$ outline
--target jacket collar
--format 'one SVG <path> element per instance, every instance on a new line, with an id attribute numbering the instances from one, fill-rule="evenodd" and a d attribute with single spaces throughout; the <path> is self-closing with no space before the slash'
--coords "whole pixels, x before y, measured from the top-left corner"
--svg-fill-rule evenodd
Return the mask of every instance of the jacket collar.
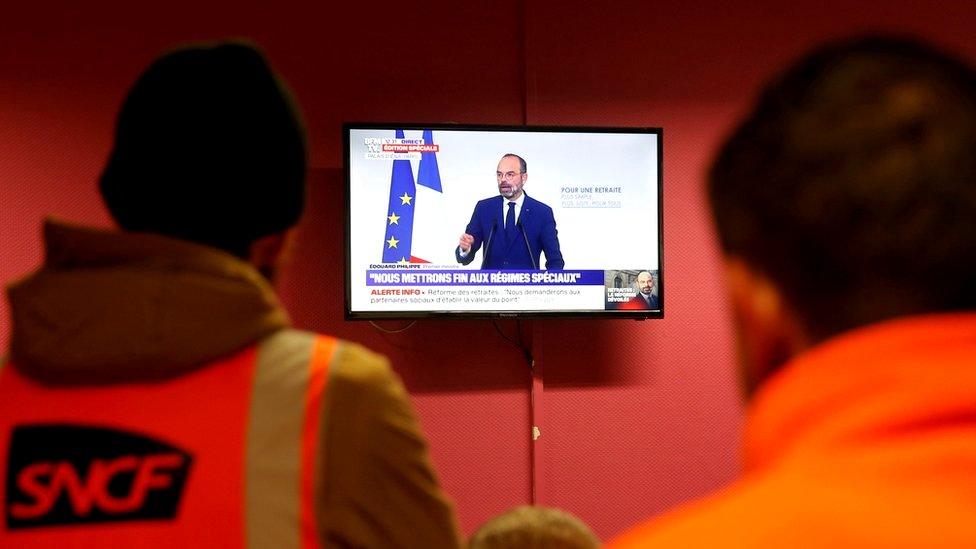
<path id="1" fill-rule="evenodd" d="M 764 468 L 779 460 L 801 455 L 810 456 L 844 447 L 875 444 L 882 438 L 917 433 L 928 428 L 961 424 L 976 425 L 976 314 L 958 313 L 907 318 L 889 321 L 851 331 L 819 345 L 791 361 L 761 387 L 747 413 L 744 455 L 746 470 Z"/>
<path id="2" fill-rule="evenodd" d="M 49 221 L 44 228 L 46 258 L 42 268 L 8 289 L 12 315 L 11 362 L 27 376 L 52 384 L 103 383 L 167 378 L 195 368 L 207 362 L 239 350 L 270 333 L 288 326 L 288 318 L 266 280 L 251 265 L 217 249 L 157 235 L 80 228 Z"/>

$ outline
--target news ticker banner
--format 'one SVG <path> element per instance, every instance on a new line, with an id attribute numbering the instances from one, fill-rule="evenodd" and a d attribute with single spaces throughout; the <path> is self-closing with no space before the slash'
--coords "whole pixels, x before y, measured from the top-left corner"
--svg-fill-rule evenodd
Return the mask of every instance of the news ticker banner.
<path id="1" fill-rule="evenodd" d="M 622 281 L 631 281 L 641 270 L 566 270 L 562 271 L 504 270 L 417 269 L 413 264 L 406 268 L 369 269 L 365 271 L 365 285 L 354 291 L 353 309 L 363 311 L 418 311 L 451 310 L 487 311 L 500 310 L 531 311 L 566 310 L 585 311 L 617 309 L 638 294 L 633 286 L 621 287 Z"/>

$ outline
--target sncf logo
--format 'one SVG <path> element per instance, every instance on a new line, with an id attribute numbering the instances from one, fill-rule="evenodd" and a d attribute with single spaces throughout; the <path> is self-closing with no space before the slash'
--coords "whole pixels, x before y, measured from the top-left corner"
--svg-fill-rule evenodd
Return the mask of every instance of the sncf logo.
<path id="1" fill-rule="evenodd" d="M 158 440 L 119 430 L 60 424 L 18 426 L 13 430 L 6 474 L 5 520 L 9 529 L 72 524 L 154 519 L 174 519 L 193 459 L 188 453 Z"/>

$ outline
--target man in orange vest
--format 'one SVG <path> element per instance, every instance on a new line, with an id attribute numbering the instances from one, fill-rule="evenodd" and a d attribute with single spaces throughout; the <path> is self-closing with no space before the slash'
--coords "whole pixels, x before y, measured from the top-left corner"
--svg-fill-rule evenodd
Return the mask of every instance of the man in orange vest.
<path id="1" fill-rule="evenodd" d="M 636 528 L 616 540 L 611 547 L 976 547 L 976 321 L 976 73 L 969 64 L 910 40 L 878 37 L 835 43 L 812 52 L 774 81 L 722 148 L 710 172 L 710 199 L 724 250 L 749 402 L 744 443 L 745 476 L 729 487 Z"/>
<path id="2" fill-rule="evenodd" d="M 92 230 L 51 222 L 45 224 L 46 262 L 37 272 L 9 289 L 14 328 L 9 358 L 0 369 L 0 547 L 145 547 L 456 547 L 458 538 L 451 505 L 438 486 L 408 395 L 384 358 L 354 344 L 292 329 L 269 284 L 305 203 L 305 137 L 296 108 L 260 53 L 245 44 L 221 44 L 177 50 L 155 61 L 130 90 L 119 115 L 115 145 L 99 185 L 105 202 L 123 231 Z"/>

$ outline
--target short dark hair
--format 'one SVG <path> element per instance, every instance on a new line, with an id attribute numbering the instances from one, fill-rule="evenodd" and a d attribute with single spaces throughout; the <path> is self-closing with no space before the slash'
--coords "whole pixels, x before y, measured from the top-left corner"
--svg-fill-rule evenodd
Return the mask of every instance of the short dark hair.
<path id="1" fill-rule="evenodd" d="M 254 239 L 288 229 L 298 221 L 304 208 L 306 149 L 304 130 L 298 110 L 284 86 L 273 73 L 263 55 L 253 46 L 239 42 L 181 48 L 159 58 L 141 75 L 128 94 L 118 116 L 115 144 L 100 182 L 100 191 L 113 217 L 123 229 L 163 234 L 209 245 L 245 258 Z"/>
<path id="2" fill-rule="evenodd" d="M 520 166 L 520 173 L 527 173 L 527 164 L 525 160 L 520 156 L 516 154 L 512 153 L 505 153 L 502 158 L 509 157 L 513 157 L 518 159 Z"/>
<path id="3" fill-rule="evenodd" d="M 709 174 L 709 194 L 722 244 L 727 253 L 740 256 L 776 283 L 796 310 L 813 338 L 821 339 L 853 327 L 908 314 L 976 308 L 976 74 L 966 62 L 909 38 L 875 36 L 852 39 L 828 45 L 808 54 L 766 88 L 753 109 L 720 150 Z"/>
<path id="4" fill-rule="evenodd" d="M 536 549 L 548 548 L 571 549 L 596 549 L 600 547 L 600 542 L 587 525 L 570 513 L 554 508 L 523 505 L 509 510 L 491 519 L 481 526 L 469 539 L 468 549 L 513 549 L 517 548 Z"/>

